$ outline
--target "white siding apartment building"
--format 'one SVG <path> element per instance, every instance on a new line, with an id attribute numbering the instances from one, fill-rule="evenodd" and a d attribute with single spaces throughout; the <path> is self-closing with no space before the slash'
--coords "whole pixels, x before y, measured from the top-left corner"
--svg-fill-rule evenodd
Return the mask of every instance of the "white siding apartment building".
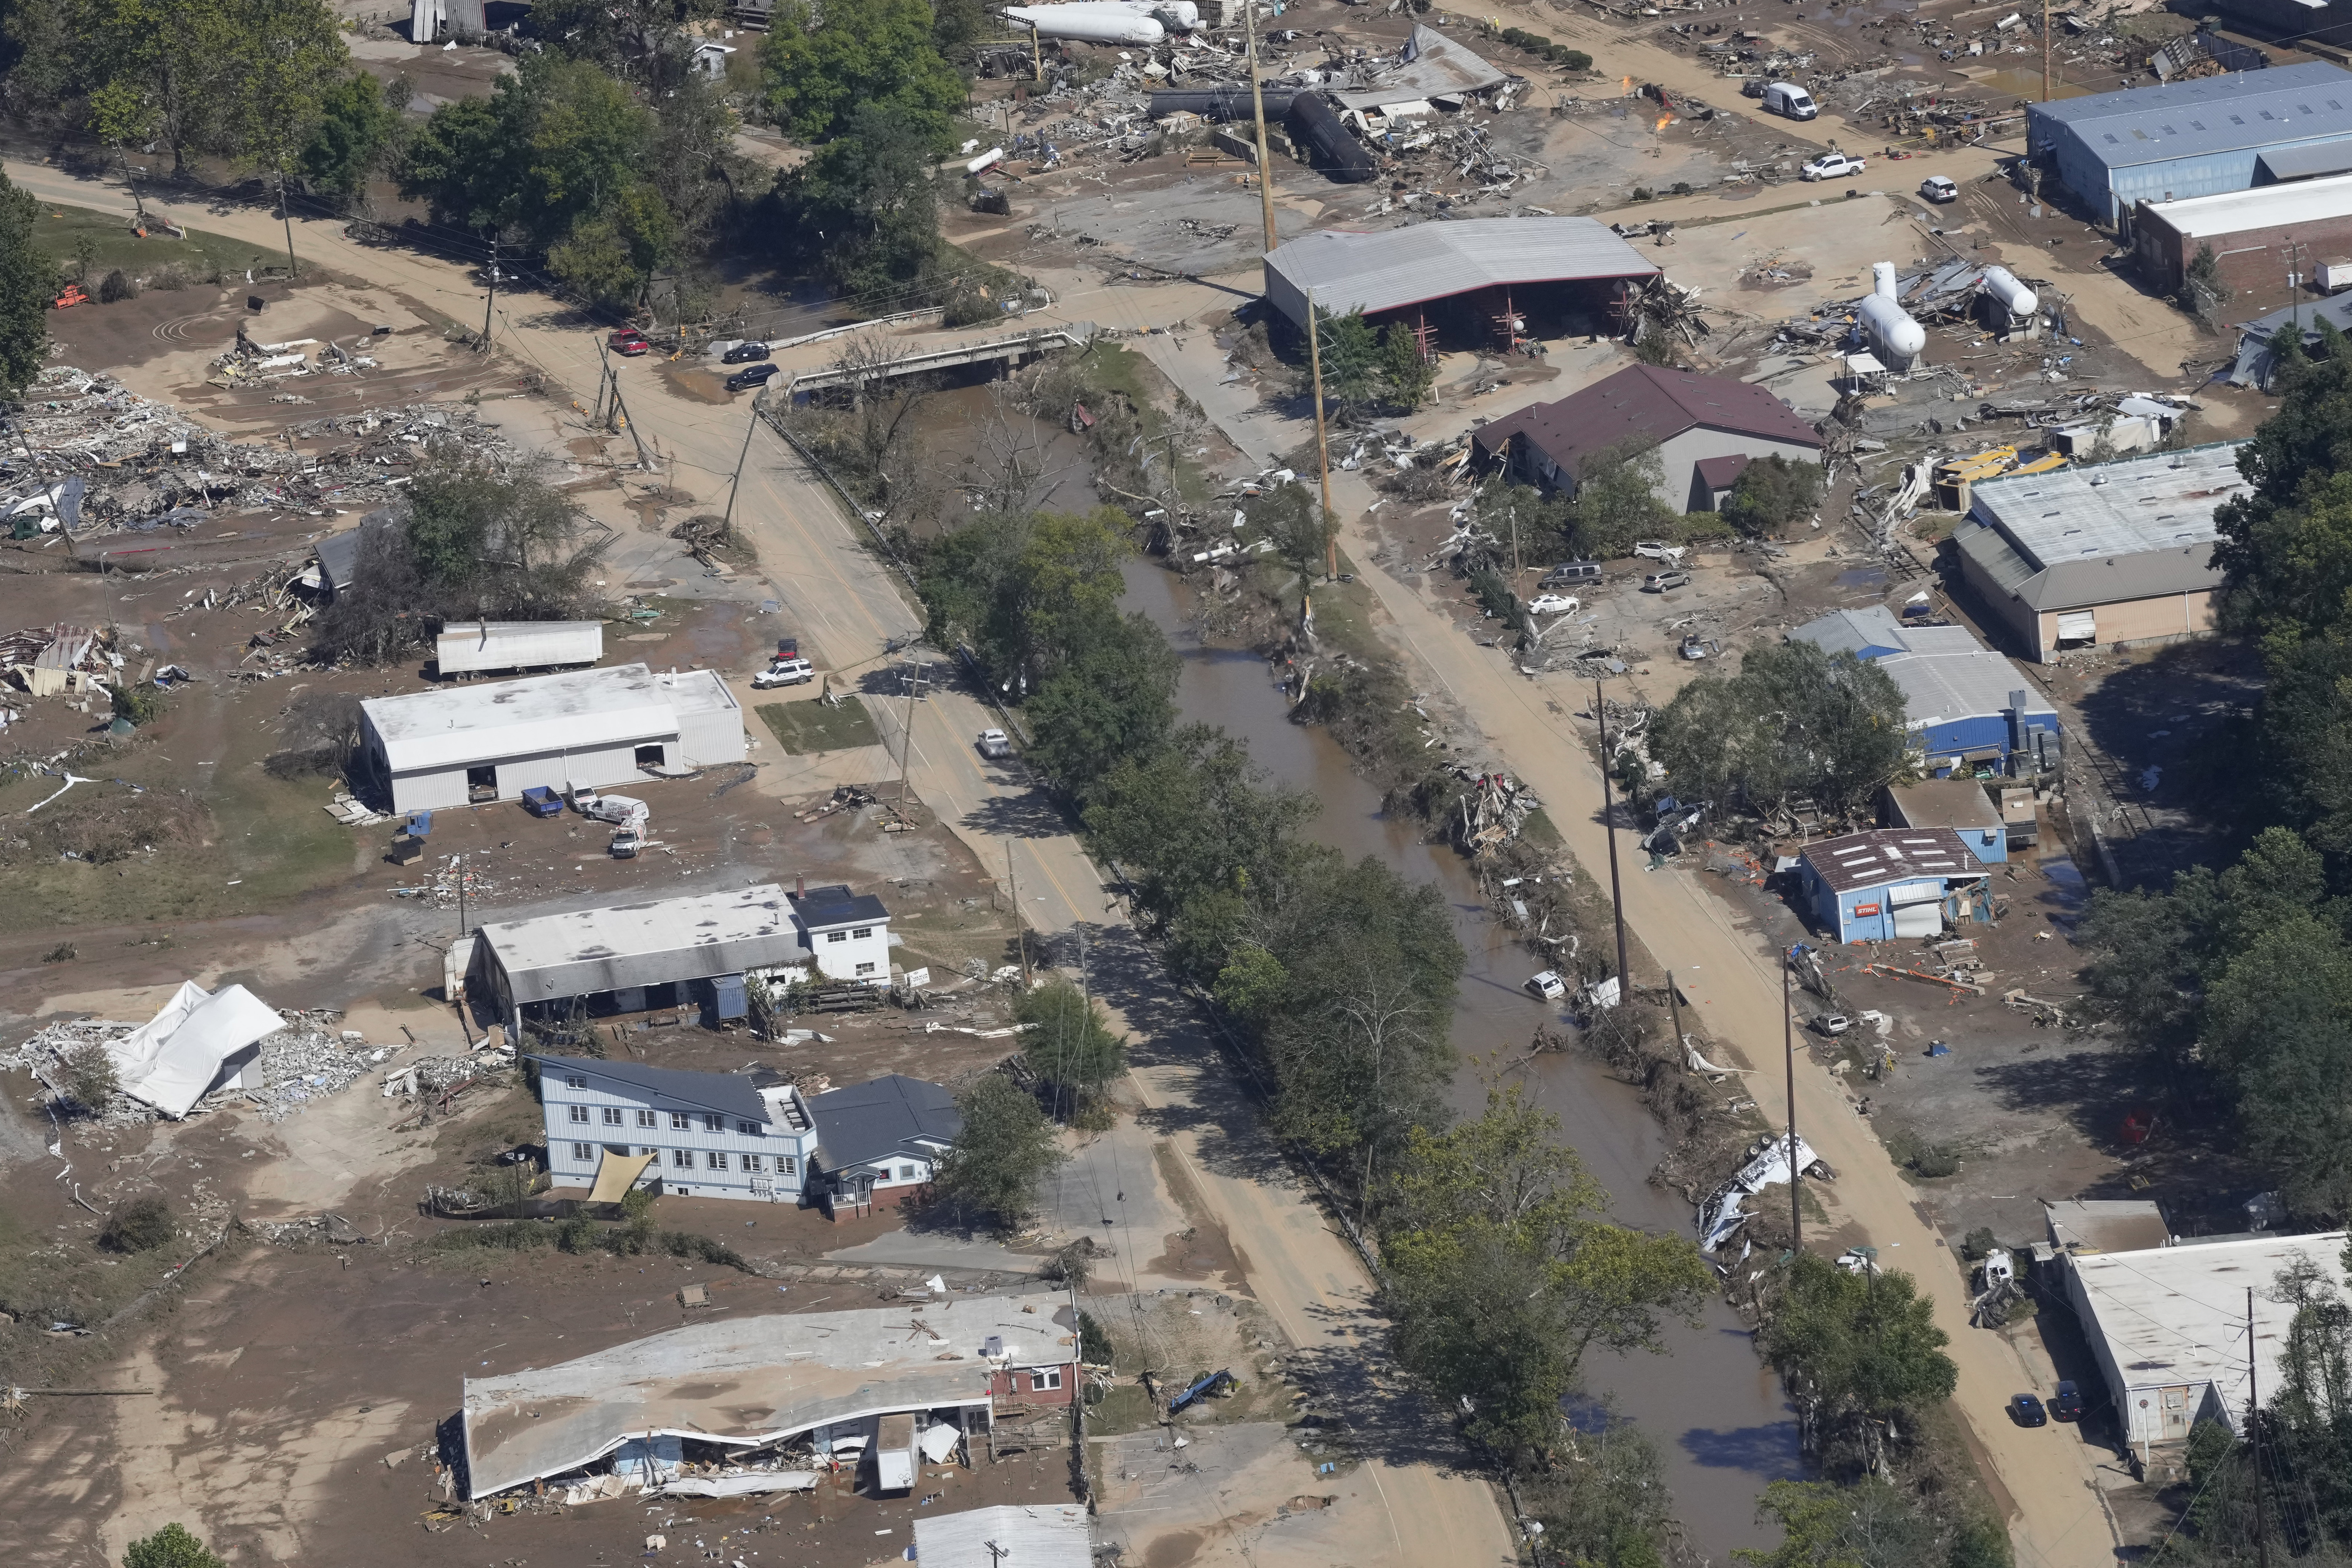
<path id="1" fill-rule="evenodd" d="M 642 779 L 647 771 L 704 767 L 744 760 L 747 749 L 740 704 L 715 670 L 656 674 L 643 662 L 493 683 L 457 685 L 362 701 L 362 743 L 369 764 L 395 814 L 518 799 L 527 788 L 609 787 Z"/>
<path id="2" fill-rule="evenodd" d="M 593 1187 L 608 1160 L 649 1160 L 633 1184 L 648 1187 L 658 1180 L 667 1194 L 798 1204 L 818 1144 L 814 1118 L 798 1089 L 771 1075 L 695 1072 L 595 1059 L 540 1057 L 541 1091 L 551 1181 L 555 1187 Z"/>
<path id="3" fill-rule="evenodd" d="M 890 939 L 887 910 L 877 896 L 854 894 L 846 885 L 829 885 L 796 891 L 792 897 L 793 913 L 818 973 L 826 979 L 887 986 L 891 980 Z"/>

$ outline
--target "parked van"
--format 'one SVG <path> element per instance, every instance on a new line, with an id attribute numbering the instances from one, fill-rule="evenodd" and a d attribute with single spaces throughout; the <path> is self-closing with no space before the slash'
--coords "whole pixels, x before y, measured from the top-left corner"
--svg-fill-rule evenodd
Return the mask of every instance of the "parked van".
<path id="1" fill-rule="evenodd" d="M 1809 121 L 1818 117 L 1819 109 L 1805 89 L 1792 83 L 1780 82 L 1768 85 L 1763 90 L 1762 104 L 1766 111 L 1780 114 L 1793 120 Z"/>
<path id="2" fill-rule="evenodd" d="M 1555 565 L 1544 574 L 1540 584 L 1544 589 L 1601 581 L 1604 574 L 1601 563 L 1587 561 L 1576 561 Z"/>

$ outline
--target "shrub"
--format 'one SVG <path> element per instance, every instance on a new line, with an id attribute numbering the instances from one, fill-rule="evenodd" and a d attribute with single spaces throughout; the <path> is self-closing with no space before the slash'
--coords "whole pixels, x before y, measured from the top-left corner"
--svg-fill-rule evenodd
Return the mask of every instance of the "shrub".
<path id="1" fill-rule="evenodd" d="M 1990 1227 L 1980 1226 L 1969 1232 L 1963 1239 L 1961 1249 L 1964 1258 L 1971 1261 L 1982 1260 L 1998 1244 L 1995 1234 Z"/>
<path id="2" fill-rule="evenodd" d="M 175 292 L 185 288 L 191 280 L 187 269 L 179 263 L 169 263 L 157 269 L 148 279 L 149 289 Z"/>
<path id="3" fill-rule="evenodd" d="M 1631 194 L 1631 199 L 1635 202 L 1647 202 L 1654 199 L 1655 193 L 1649 188 L 1636 186 Z"/>
<path id="4" fill-rule="evenodd" d="M 1565 51 L 1559 62 L 1573 70 L 1589 70 L 1592 65 L 1592 58 L 1583 51 L 1570 48 Z"/>
<path id="5" fill-rule="evenodd" d="M 150 1251 L 168 1244 L 178 1231 L 172 1209 L 163 1197 L 151 1195 L 119 1203 L 107 1215 L 99 1237 L 100 1245 L 110 1251 L 131 1253 Z"/>
<path id="6" fill-rule="evenodd" d="M 116 687 L 110 694 L 113 713 L 138 727 L 153 723 L 163 712 L 163 694 L 152 681 L 135 686 Z"/>
<path id="7" fill-rule="evenodd" d="M 76 1103 L 95 1113 L 120 1090 L 119 1077 L 113 1060 L 104 1047 L 96 1041 L 87 1041 L 68 1048 L 63 1055 L 59 1088 Z"/>
<path id="8" fill-rule="evenodd" d="M 133 299 L 137 291 L 135 284 L 121 269 L 117 268 L 109 272 L 100 284 L 98 300 L 104 305 Z"/>
<path id="9" fill-rule="evenodd" d="M 165 1526 L 154 1533 L 131 1543 L 123 1558 L 123 1568 L 227 1568 L 222 1558 L 207 1550 L 199 1539 L 176 1522 Z"/>

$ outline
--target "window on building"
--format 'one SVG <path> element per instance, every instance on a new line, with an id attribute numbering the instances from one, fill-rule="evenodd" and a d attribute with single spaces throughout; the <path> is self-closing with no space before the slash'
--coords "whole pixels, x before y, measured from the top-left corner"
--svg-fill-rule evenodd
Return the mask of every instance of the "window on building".
<path id="1" fill-rule="evenodd" d="M 2207 129 L 2205 125 L 2202 121 L 2191 120 L 2191 123 L 2192 129 L 2202 132 Z"/>
<path id="2" fill-rule="evenodd" d="M 2230 121 L 2234 125 L 2243 126 L 2245 121 L 2242 116 L 2233 114 L 2229 117 Z"/>
<path id="3" fill-rule="evenodd" d="M 604 1108 L 602 1120 L 604 1125 L 616 1127 L 623 1124 L 622 1108 L 614 1107 Z"/>
<path id="4" fill-rule="evenodd" d="M 736 1127 L 740 1134 L 756 1136 L 761 1135 L 763 1129 L 759 1124 L 748 1120 L 740 1120 Z"/>
<path id="5" fill-rule="evenodd" d="M 866 976 L 876 973 L 878 965 L 873 962 L 866 962 L 856 964 L 855 973 L 856 976 Z"/>
<path id="6" fill-rule="evenodd" d="M 1063 1370 L 1057 1367 L 1047 1369 L 1032 1369 L 1029 1373 L 1030 1388 L 1032 1392 L 1044 1392 L 1060 1389 L 1063 1385 Z"/>
<path id="7" fill-rule="evenodd" d="M 573 1089 L 585 1089 L 587 1086 L 587 1079 L 584 1075 L 567 1075 L 564 1079 L 565 1087 Z"/>
<path id="8" fill-rule="evenodd" d="M 593 1158 L 593 1148 L 590 1143 L 574 1142 L 572 1146 L 573 1160 L 580 1162 L 586 1162 Z"/>
<path id="9" fill-rule="evenodd" d="M 584 1124 L 590 1121 L 589 1107 L 575 1104 L 569 1107 L 569 1118 L 572 1122 Z"/>
<path id="10" fill-rule="evenodd" d="M 2105 133 L 2104 139 L 2108 144 L 2120 145 L 2120 139 L 2113 133 Z"/>
<path id="11" fill-rule="evenodd" d="M 691 1168 L 693 1164 L 693 1156 L 690 1151 L 680 1149 L 672 1152 L 672 1164 L 677 1168 Z"/>
<path id="12" fill-rule="evenodd" d="M 729 1169 L 730 1160 L 727 1152 L 719 1151 L 709 1151 L 707 1154 L 707 1163 L 709 1169 L 716 1171 L 723 1171 Z"/>
<path id="13" fill-rule="evenodd" d="M 638 1109 L 635 1113 L 635 1123 L 639 1128 L 654 1129 L 657 1124 L 656 1113 L 649 1109 Z"/>
<path id="14" fill-rule="evenodd" d="M 658 1159 L 658 1151 L 653 1148 L 641 1146 L 636 1152 L 641 1155 Z"/>
<path id="15" fill-rule="evenodd" d="M 2134 138 L 2144 142 L 2151 140 L 2145 132 L 2135 128 L 2132 132 Z"/>
<path id="16" fill-rule="evenodd" d="M 827 932 L 826 939 L 829 943 L 838 943 L 846 942 L 848 939 L 846 931 L 836 931 Z"/>
<path id="17" fill-rule="evenodd" d="M 913 1164 L 901 1164 L 897 1169 L 898 1180 L 908 1182 L 918 1181 L 920 1176 L 920 1167 Z"/>
<path id="18" fill-rule="evenodd" d="M 710 1132 L 723 1132 L 726 1129 L 726 1118 L 720 1113 L 707 1113 L 704 1118 L 704 1131 Z"/>
<path id="19" fill-rule="evenodd" d="M 762 1157 L 756 1154 L 747 1154 L 742 1157 L 743 1163 L 742 1168 L 747 1172 L 755 1173 L 763 1170 Z"/>
<path id="20" fill-rule="evenodd" d="M 2266 121 L 2273 121 L 2276 117 L 2273 112 L 2267 110 L 2259 110 L 2260 117 Z"/>
<path id="21" fill-rule="evenodd" d="M 870 939 L 873 933 L 872 928 L 857 928 L 852 933 L 859 941 Z"/>
<path id="22" fill-rule="evenodd" d="M 670 1129 L 676 1131 L 690 1131 L 691 1119 L 688 1113 L 681 1111 L 672 1111 L 670 1115 Z"/>
<path id="23" fill-rule="evenodd" d="M 778 1156 L 777 1161 L 777 1169 L 781 1174 L 797 1174 L 797 1156 Z"/>
<path id="24" fill-rule="evenodd" d="M 2159 129 L 2167 135 L 2177 135 L 2178 132 L 2174 127 L 2168 124 L 2160 125 Z"/>

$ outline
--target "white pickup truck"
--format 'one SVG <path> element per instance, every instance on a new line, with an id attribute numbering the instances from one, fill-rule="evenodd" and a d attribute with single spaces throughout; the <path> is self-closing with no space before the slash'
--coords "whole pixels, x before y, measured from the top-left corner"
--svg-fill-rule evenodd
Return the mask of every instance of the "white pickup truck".
<path id="1" fill-rule="evenodd" d="M 1866 167 L 1865 160 L 1839 153 L 1827 153 L 1801 166 L 1801 175 L 1803 180 L 1811 182 L 1858 174 Z"/>

